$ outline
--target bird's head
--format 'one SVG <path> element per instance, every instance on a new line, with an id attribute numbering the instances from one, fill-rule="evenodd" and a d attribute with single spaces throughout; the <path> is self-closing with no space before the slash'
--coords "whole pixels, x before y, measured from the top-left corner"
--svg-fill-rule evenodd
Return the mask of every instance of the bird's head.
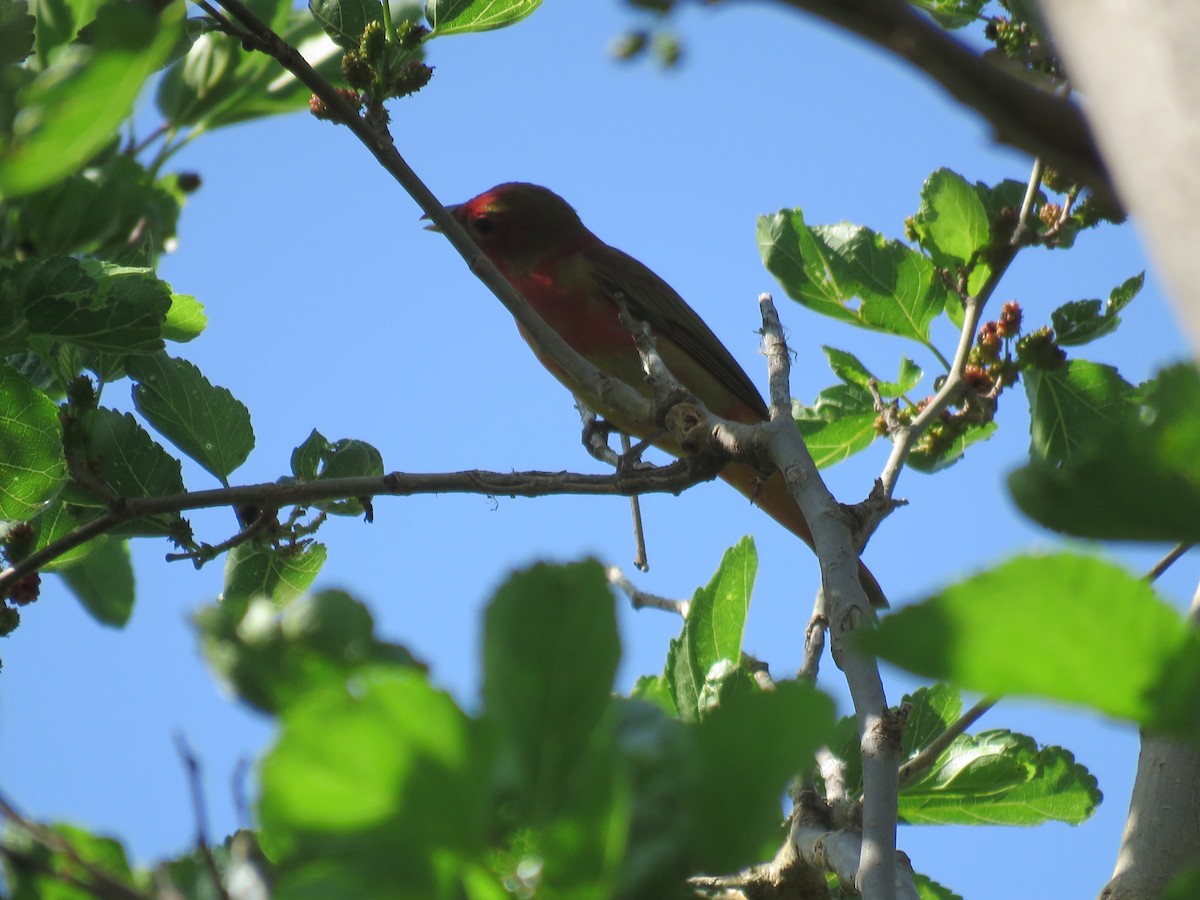
<path id="1" fill-rule="evenodd" d="M 485 253 L 494 263 L 509 270 L 532 268 L 542 260 L 592 237 L 569 204 L 550 190 L 534 184 L 514 182 L 498 185 L 465 202 L 447 207 Z"/>

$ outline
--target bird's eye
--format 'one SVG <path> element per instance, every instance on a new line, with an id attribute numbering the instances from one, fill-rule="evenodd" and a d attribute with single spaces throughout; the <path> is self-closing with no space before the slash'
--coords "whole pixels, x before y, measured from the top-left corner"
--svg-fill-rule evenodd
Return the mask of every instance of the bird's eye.
<path id="1" fill-rule="evenodd" d="M 475 231 L 482 236 L 487 236 L 494 230 L 494 223 L 490 217 L 485 214 L 481 214 L 472 219 L 472 225 Z"/>

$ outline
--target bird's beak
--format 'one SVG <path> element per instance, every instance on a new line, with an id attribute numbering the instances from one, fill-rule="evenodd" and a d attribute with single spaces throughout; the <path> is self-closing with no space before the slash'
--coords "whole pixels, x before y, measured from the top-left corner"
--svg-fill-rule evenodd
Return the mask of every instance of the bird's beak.
<path id="1" fill-rule="evenodd" d="M 424 230 L 437 233 L 440 233 L 440 228 L 434 223 L 431 222 L 424 226 Z M 453 215 L 454 213 L 462 204 L 452 204 L 444 207 L 447 213 Z M 420 216 L 420 221 L 428 221 L 430 218 L 428 214 Z"/>

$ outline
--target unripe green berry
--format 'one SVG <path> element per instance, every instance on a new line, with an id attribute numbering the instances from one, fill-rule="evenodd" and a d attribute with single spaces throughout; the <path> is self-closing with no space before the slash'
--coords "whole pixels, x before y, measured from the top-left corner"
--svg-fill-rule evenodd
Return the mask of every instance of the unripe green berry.
<path id="1" fill-rule="evenodd" d="M 386 46 L 386 35 L 381 21 L 372 21 L 365 26 L 360 41 L 360 55 L 370 62 L 377 63 L 381 60 Z"/>
<path id="2" fill-rule="evenodd" d="M 370 64 L 359 54 L 353 51 L 348 51 L 342 55 L 341 70 L 348 84 L 359 90 L 366 90 L 371 87 L 374 77 L 374 73 Z"/>

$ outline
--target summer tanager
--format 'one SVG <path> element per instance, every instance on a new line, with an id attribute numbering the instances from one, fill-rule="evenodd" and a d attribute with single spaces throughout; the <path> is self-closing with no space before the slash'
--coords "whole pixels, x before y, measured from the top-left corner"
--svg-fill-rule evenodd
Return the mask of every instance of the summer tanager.
<path id="1" fill-rule="evenodd" d="M 600 370 L 645 394 L 649 393 L 641 358 L 629 330 L 619 321 L 618 294 L 634 318 L 647 324 L 655 337 L 657 352 L 675 378 L 717 416 L 750 425 L 769 420 L 768 408 L 747 374 L 694 310 L 668 284 L 638 260 L 604 243 L 584 226 L 572 206 L 548 189 L 528 183 L 505 183 L 449 209 L 496 267 L 565 342 Z M 812 547 L 812 532 L 777 471 L 764 480 L 753 466 L 733 461 L 721 469 L 720 476 Z M 590 408 L 622 431 L 640 438 L 655 437 L 656 446 L 678 455 L 680 451 L 653 423 L 628 422 L 607 407 L 601 398 L 589 396 L 518 326 L 542 364 Z M 860 561 L 860 580 L 873 606 L 888 606 L 877 581 Z"/>

